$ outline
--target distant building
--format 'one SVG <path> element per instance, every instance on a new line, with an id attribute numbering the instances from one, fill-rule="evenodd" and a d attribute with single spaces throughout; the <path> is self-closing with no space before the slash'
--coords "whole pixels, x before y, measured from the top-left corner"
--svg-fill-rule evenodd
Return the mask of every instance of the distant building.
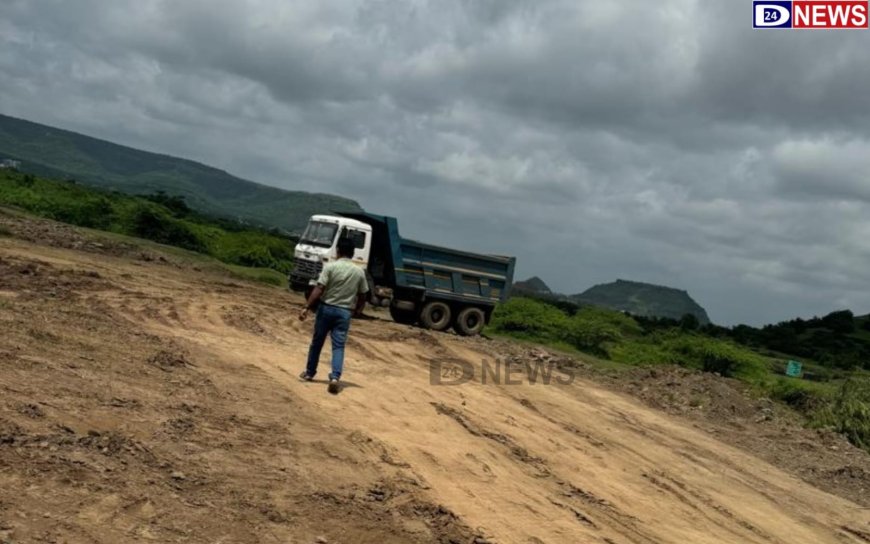
<path id="1" fill-rule="evenodd" d="M 9 159 L 2 159 L 0 162 L 0 169 L 20 169 L 21 162 L 17 160 Z"/>

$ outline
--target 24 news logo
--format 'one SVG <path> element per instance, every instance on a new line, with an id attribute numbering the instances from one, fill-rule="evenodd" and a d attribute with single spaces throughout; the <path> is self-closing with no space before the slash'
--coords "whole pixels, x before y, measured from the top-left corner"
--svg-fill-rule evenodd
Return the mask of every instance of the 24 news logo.
<path id="1" fill-rule="evenodd" d="M 868 0 L 809 0 L 775 1 L 753 0 L 753 28 L 795 28 L 818 29 L 868 29 Z"/>

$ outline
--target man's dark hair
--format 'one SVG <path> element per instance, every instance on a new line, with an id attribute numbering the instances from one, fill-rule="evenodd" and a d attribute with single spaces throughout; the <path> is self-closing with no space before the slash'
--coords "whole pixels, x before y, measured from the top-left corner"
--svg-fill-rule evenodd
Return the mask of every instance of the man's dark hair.
<path id="1" fill-rule="evenodd" d="M 343 238 L 338 241 L 337 247 L 338 257 L 352 257 L 355 249 L 354 244 L 352 240 L 345 238 Z"/>

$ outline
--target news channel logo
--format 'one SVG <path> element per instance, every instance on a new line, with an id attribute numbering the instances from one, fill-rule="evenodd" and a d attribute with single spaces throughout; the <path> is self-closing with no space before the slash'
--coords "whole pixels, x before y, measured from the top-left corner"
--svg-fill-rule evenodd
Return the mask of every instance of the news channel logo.
<path id="1" fill-rule="evenodd" d="M 753 0 L 753 28 L 760 29 L 774 28 L 783 29 L 868 29 L 868 0 L 792 0 L 788 1 L 766 0 Z"/>
<path id="2" fill-rule="evenodd" d="M 777 2 L 753 0 L 753 28 L 791 28 L 791 1 L 781 1 Z"/>

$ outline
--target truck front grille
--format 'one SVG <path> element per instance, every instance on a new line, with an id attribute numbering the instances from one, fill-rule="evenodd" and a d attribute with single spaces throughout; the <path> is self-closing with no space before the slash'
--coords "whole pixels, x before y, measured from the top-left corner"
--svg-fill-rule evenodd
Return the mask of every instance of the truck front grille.
<path id="1" fill-rule="evenodd" d="M 320 275 L 323 266 L 322 262 L 296 258 L 294 261 L 294 268 L 291 276 L 311 279 L 316 278 Z"/>

